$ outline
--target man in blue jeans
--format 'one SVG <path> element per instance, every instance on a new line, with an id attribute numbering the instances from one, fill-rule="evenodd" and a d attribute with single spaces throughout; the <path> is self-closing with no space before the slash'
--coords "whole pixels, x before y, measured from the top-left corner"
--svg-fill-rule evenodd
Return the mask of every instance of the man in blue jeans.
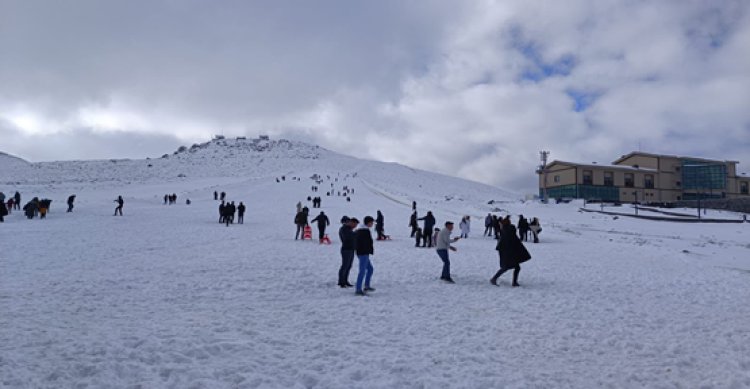
<path id="1" fill-rule="evenodd" d="M 370 216 L 366 216 L 363 220 L 363 226 L 356 231 L 356 252 L 359 262 L 359 273 L 357 278 L 355 295 L 366 296 L 365 292 L 376 291 L 370 285 L 372 274 L 374 269 L 369 259 L 370 255 L 374 254 L 373 241 L 370 229 L 374 223 L 374 218 Z M 364 280 L 364 289 L 363 287 Z"/>
<path id="2" fill-rule="evenodd" d="M 445 228 L 438 233 L 436 245 L 437 253 L 440 258 L 443 262 L 443 268 L 441 278 L 441 280 L 451 283 L 455 283 L 452 279 L 450 273 L 450 263 L 448 250 L 457 251 L 455 247 L 451 246 L 450 243 L 458 241 L 461 237 L 456 237 L 451 239 L 450 235 L 453 229 L 453 223 L 448 220 L 445 224 Z"/>

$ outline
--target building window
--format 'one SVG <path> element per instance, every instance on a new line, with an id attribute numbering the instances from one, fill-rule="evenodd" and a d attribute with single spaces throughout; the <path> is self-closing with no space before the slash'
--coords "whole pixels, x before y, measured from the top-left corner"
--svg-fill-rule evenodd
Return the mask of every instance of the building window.
<path id="1" fill-rule="evenodd" d="M 555 183 L 559 183 L 560 181 L 560 177 L 559 175 L 555 175 L 553 178 L 553 180 Z"/>
<path id="2" fill-rule="evenodd" d="M 649 189 L 653 189 L 654 187 L 654 176 L 651 174 L 646 174 L 644 180 L 644 187 Z"/>
<path id="3" fill-rule="evenodd" d="M 613 172 L 609 172 L 605 171 L 604 174 L 604 185 L 607 186 L 614 186 Z"/>
<path id="4" fill-rule="evenodd" d="M 591 170 L 583 170 L 583 184 L 586 185 L 592 185 L 593 183 L 593 175 Z"/>
<path id="5" fill-rule="evenodd" d="M 749 194 L 749 185 L 748 181 L 741 181 L 740 184 L 740 193 L 745 195 Z"/>
<path id="6" fill-rule="evenodd" d="M 627 187 L 634 187 L 634 174 L 632 173 L 625 173 L 624 178 L 624 186 Z"/>

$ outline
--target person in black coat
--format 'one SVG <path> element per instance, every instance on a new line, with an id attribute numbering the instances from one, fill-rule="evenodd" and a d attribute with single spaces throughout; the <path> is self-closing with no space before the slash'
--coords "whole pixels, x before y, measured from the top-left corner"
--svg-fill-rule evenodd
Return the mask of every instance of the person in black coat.
<path id="1" fill-rule="evenodd" d="M 4 222 L 4 217 L 8 215 L 8 210 L 4 201 L 0 201 L 0 222 Z"/>
<path id="2" fill-rule="evenodd" d="M 519 215 L 518 227 L 518 231 L 520 240 L 524 241 L 528 241 L 527 240 L 529 229 L 529 225 L 528 221 L 523 215 Z"/>
<path id="3" fill-rule="evenodd" d="M 520 264 L 532 258 L 516 234 L 516 228 L 507 219 L 503 223 L 501 237 L 495 249 L 499 252 L 500 262 L 500 268 L 490 281 L 493 285 L 497 285 L 497 279 L 509 269 L 514 269 L 512 285 L 514 287 L 520 286 L 518 283 L 518 276 L 521 269 Z"/>
<path id="4" fill-rule="evenodd" d="M 304 241 L 304 228 L 308 223 L 308 208 L 304 207 L 301 211 L 296 214 L 294 221 L 297 228 L 295 236 L 295 240 L 299 240 L 301 234 Z"/>
<path id="5" fill-rule="evenodd" d="M 246 208 L 246 206 L 242 203 L 244 202 L 240 202 L 237 208 L 238 216 L 238 224 L 244 224 L 244 215 Z"/>
<path id="6" fill-rule="evenodd" d="M 375 228 L 377 235 L 377 240 L 382 240 L 386 239 L 386 237 L 384 233 L 384 217 L 380 210 L 377 211 Z"/>
<path id="7" fill-rule="evenodd" d="M 370 229 L 374 223 L 374 219 L 370 216 L 366 216 L 363 221 L 365 225 L 356 231 L 356 253 L 359 260 L 359 271 L 356 284 L 356 295 L 364 296 L 366 292 L 376 290 L 370 286 L 372 274 L 374 270 L 369 258 L 374 252 L 373 241 Z"/>
<path id="8" fill-rule="evenodd" d="M 409 225 L 412 229 L 411 233 L 411 237 L 415 237 L 415 235 L 419 229 L 418 223 L 417 220 L 417 213 L 415 210 L 411 215 Z"/>
<path id="9" fill-rule="evenodd" d="M 319 215 L 312 220 L 311 219 L 311 223 L 317 223 L 318 230 L 319 234 L 319 240 L 321 243 L 325 235 L 325 231 L 327 226 L 330 225 L 329 219 L 328 218 L 322 210 Z"/>
<path id="10" fill-rule="evenodd" d="M 430 210 L 424 217 L 417 219 L 424 221 L 423 232 L 423 247 L 433 247 L 434 243 L 432 238 L 432 234 L 433 228 L 436 222 L 436 221 Z"/>
<path id="11" fill-rule="evenodd" d="M 219 215 L 220 213 L 219 223 L 224 223 L 225 216 L 226 214 L 226 209 L 225 211 L 226 206 L 224 201 L 221 201 L 220 205 L 219 206 Z"/>
<path id="12" fill-rule="evenodd" d="M 342 264 L 339 270 L 338 285 L 342 288 L 352 287 L 348 280 L 355 253 L 356 245 L 356 235 L 354 231 L 359 222 L 356 218 L 349 218 L 345 215 L 341 220 L 342 225 L 339 231 L 339 237 L 342 245 L 341 250 Z"/>
<path id="13" fill-rule="evenodd" d="M 67 212 L 72 212 L 72 211 L 74 207 L 74 203 L 76 196 L 77 195 L 72 195 L 68 197 L 67 202 L 68 207 Z"/>

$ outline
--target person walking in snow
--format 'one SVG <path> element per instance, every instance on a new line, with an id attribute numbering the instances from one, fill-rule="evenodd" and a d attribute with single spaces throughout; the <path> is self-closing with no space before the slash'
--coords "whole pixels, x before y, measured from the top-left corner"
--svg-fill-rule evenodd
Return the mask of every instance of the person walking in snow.
<path id="1" fill-rule="evenodd" d="M 384 217 L 380 210 L 378 210 L 377 213 L 376 217 L 375 228 L 377 235 L 377 240 L 385 240 L 386 238 L 385 234 L 384 233 Z"/>
<path id="2" fill-rule="evenodd" d="M 485 219 L 485 229 L 483 237 L 484 236 L 492 236 L 493 230 L 493 218 L 491 213 L 488 213 L 488 214 Z"/>
<path id="3" fill-rule="evenodd" d="M 418 220 L 423 220 L 424 222 L 422 232 L 423 230 L 423 247 L 433 247 L 432 231 L 436 221 L 431 211 L 428 211 L 426 215 L 422 218 L 418 218 Z"/>
<path id="4" fill-rule="evenodd" d="M 453 228 L 453 222 L 447 221 L 443 230 L 439 232 L 436 241 L 436 251 L 443 263 L 442 273 L 440 279 L 449 283 L 455 283 L 450 274 L 450 263 L 448 251 L 457 251 L 457 249 L 450 244 L 457 241 L 461 238 L 460 237 L 450 238 Z"/>
<path id="5" fill-rule="evenodd" d="M 72 211 L 74 207 L 74 203 L 76 196 L 77 195 L 70 195 L 67 200 L 67 202 L 68 208 L 66 212 L 72 212 Z"/>
<path id="6" fill-rule="evenodd" d="M 237 206 L 238 220 L 238 224 L 244 224 L 244 215 L 246 208 L 242 201 L 241 203 L 240 201 L 238 208 Z"/>
<path id="7" fill-rule="evenodd" d="M 410 237 L 414 237 L 416 233 L 419 229 L 417 218 L 417 212 L 415 211 L 414 210 L 410 217 L 409 225 L 408 226 L 412 228 Z"/>
<path id="8" fill-rule="evenodd" d="M 16 210 L 20 210 L 21 196 L 21 195 L 17 190 L 14 195 L 14 206 Z"/>
<path id="9" fill-rule="evenodd" d="M 213 194 L 214 196 L 214 200 L 218 200 L 218 192 L 216 191 L 215 190 Z"/>
<path id="10" fill-rule="evenodd" d="M 295 236 L 295 240 L 298 240 L 301 235 L 304 241 L 304 227 L 308 224 L 308 220 L 307 211 L 305 211 L 306 207 L 301 210 L 301 211 L 297 213 L 295 217 L 294 222 L 297 228 Z"/>
<path id="11" fill-rule="evenodd" d="M 341 220 L 342 225 L 339 231 L 339 237 L 342 244 L 340 254 L 341 252 L 342 263 L 339 270 L 338 285 L 342 288 L 352 287 L 348 280 L 354 257 L 356 248 L 356 234 L 354 230 L 359 223 L 357 219 L 344 216 Z"/>
<path id="12" fill-rule="evenodd" d="M 512 284 L 513 287 L 518 287 L 518 277 L 521 270 L 520 264 L 532 258 L 519 238 L 516 234 L 516 229 L 512 224 L 509 219 L 505 218 L 502 223 L 503 226 L 500 238 L 496 248 L 499 254 L 500 268 L 490 280 L 490 284 L 497 285 L 497 279 L 508 270 L 514 269 Z"/>
<path id="13" fill-rule="evenodd" d="M 417 228 L 415 235 L 414 233 L 415 241 L 415 247 L 420 247 L 423 236 L 421 228 Z"/>
<path id="14" fill-rule="evenodd" d="M 460 238 L 469 238 L 468 237 L 470 230 L 470 215 L 469 217 L 468 215 L 463 217 L 459 225 L 459 228 L 461 232 Z"/>
<path id="15" fill-rule="evenodd" d="M 114 215 L 112 216 L 116 216 L 118 213 L 119 211 L 119 215 L 122 216 L 122 210 L 124 203 L 124 201 L 121 195 L 115 200 L 114 200 L 118 205 L 115 209 Z"/>
<path id="16" fill-rule="evenodd" d="M 311 219 L 311 223 L 317 223 L 318 230 L 319 234 L 319 242 L 322 242 L 325 235 L 325 231 L 327 227 L 330 223 L 328 218 L 322 210 L 319 215 L 312 220 Z"/>
<path id="17" fill-rule="evenodd" d="M 374 223 L 374 219 L 370 216 L 366 216 L 363 220 L 364 226 L 360 228 L 356 231 L 356 253 L 359 260 L 359 271 L 356 284 L 356 288 L 355 294 L 361 296 L 365 296 L 366 292 L 375 291 L 371 286 L 371 280 L 374 270 L 369 257 L 374 254 L 373 240 L 370 229 Z"/>
<path id="18" fill-rule="evenodd" d="M 224 223 L 224 220 L 226 212 L 225 208 L 226 206 L 224 201 L 221 201 L 221 202 L 218 209 L 219 209 L 219 213 L 220 217 L 219 219 L 219 223 Z"/>
<path id="19" fill-rule="evenodd" d="M 539 243 L 538 235 L 542 230 L 538 217 L 537 219 L 535 216 L 529 224 L 529 229 L 533 236 L 533 243 Z"/>
<path id="20" fill-rule="evenodd" d="M 4 222 L 4 217 L 8 215 L 8 210 L 4 201 L 0 201 L 0 222 Z"/>
<path id="21" fill-rule="evenodd" d="M 522 215 L 519 215 L 518 228 L 519 237 L 521 241 L 527 241 L 528 234 L 529 228 L 528 220 Z"/>
<path id="22" fill-rule="evenodd" d="M 170 195 L 165 194 L 163 198 L 164 203 L 162 204 L 166 205 L 168 204 L 169 196 Z"/>

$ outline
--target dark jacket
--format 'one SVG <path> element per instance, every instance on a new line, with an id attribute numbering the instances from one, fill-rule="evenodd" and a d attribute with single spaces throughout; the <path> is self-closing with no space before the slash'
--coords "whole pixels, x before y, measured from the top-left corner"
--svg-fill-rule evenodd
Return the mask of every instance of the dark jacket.
<path id="1" fill-rule="evenodd" d="M 516 228 L 511 224 L 503 226 L 501 237 L 496 247 L 499 252 L 500 258 L 500 266 L 504 269 L 512 268 L 519 264 L 529 260 L 531 257 L 529 253 L 516 234 Z"/>
<path id="2" fill-rule="evenodd" d="M 431 213 L 423 217 L 418 219 L 419 220 L 423 220 L 424 222 L 424 226 L 423 230 L 426 232 L 431 232 L 436 222 L 436 221 L 434 217 Z"/>
<path id="3" fill-rule="evenodd" d="M 379 211 L 378 210 L 376 217 L 376 231 L 380 231 L 380 232 L 384 231 L 384 218 L 383 214 Z"/>
<path id="4" fill-rule="evenodd" d="M 407 226 L 412 227 L 418 227 L 417 217 L 417 213 L 415 212 L 413 212 L 410 218 L 409 225 Z"/>
<path id="5" fill-rule="evenodd" d="M 339 231 L 339 237 L 342 244 L 341 250 L 345 250 L 352 251 L 356 249 L 357 240 L 355 231 L 347 225 L 342 225 Z"/>
<path id="6" fill-rule="evenodd" d="M 370 255 L 374 254 L 373 241 L 371 233 L 368 228 L 361 228 L 356 231 L 356 255 Z"/>
<path id="7" fill-rule="evenodd" d="M 328 217 L 324 214 L 321 214 L 311 220 L 311 223 L 317 223 L 318 225 L 318 229 L 323 230 L 330 224 Z"/>
<path id="8" fill-rule="evenodd" d="M 237 208 L 238 213 L 240 216 L 244 215 L 246 208 L 244 204 L 240 204 Z"/>
<path id="9" fill-rule="evenodd" d="M 8 215 L 8 211 L 5 203 L 1 201 L 0 202 L 0 217 L 3 217 Z"/>
<path id="10" fill-rule="evenodd" d="M 295 224 L 300 225 L 307 225 L 308 223 L 308 216 L 306 212 L 302 211 L 298 212 L 294 220 Z"/>

